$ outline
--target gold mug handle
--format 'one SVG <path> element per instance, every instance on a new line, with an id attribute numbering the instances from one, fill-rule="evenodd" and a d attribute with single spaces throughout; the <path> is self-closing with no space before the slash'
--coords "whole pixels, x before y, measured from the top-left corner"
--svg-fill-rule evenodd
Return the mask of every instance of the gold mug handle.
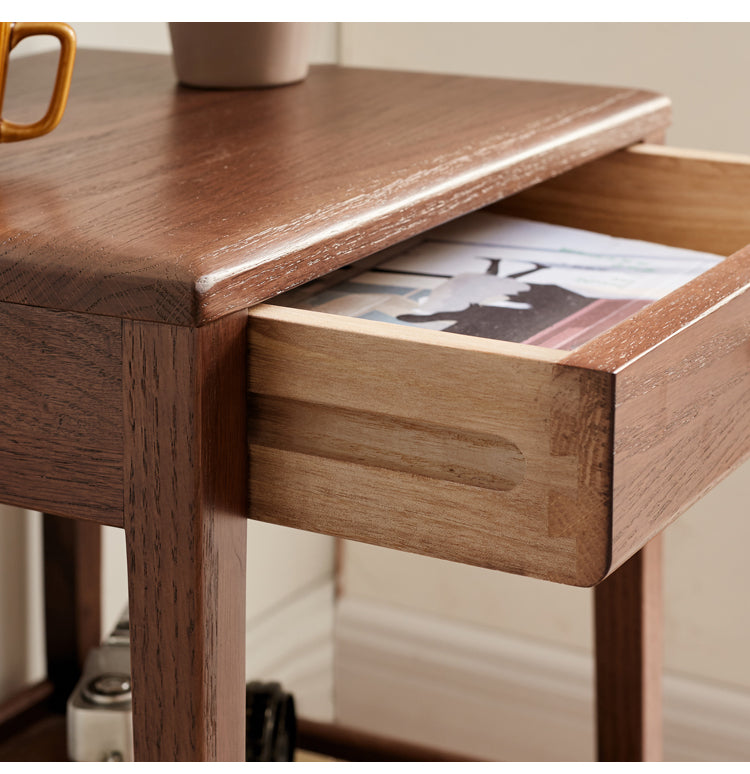
<path id="1" fill-rule="evenodd" d="M 10 52 L 21 40 L 34 35 L 52 35 L 59 40 L 61 46 L 57 72 L 53 91 L 49 106 L 43 118 L 31 124 L 19 124 L 0 118 L 0 142 L 10 142 L 24 140 L 39 136 L 52 131 L 58 124 L 63 116 L 69 92 L 75 56 L 76 39 L 74 30 L 67 24 L 60 22 L 16 22 L 11 25 L 9 44 L 7 50 L 0 52 L 0 56 L 7 56 Z M 5 82 L 0 84 L 0 110 L 2 110 L 2 99 L 4 92 Z"/>

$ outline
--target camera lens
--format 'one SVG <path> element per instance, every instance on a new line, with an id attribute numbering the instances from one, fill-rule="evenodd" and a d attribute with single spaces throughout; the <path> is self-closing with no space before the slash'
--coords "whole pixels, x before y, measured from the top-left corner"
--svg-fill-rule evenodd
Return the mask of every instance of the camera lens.
<path id="1" fill-rule="evenodd" d="M 91 703 L 101 706 L 119 704 L 131 701 L 131 687 L 129 675 L 113 673 L 104 673 L 91 680 L 83 689 L 82 693 L 84 698 Z"/>

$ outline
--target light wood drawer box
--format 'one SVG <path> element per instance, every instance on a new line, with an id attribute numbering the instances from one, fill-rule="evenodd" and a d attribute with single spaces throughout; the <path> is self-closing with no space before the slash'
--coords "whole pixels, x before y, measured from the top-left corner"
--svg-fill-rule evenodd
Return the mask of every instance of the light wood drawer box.
<path id="1" fill-rule="evenodd" d="M 695 280 L 571 352 L 398 326 L 264 304 L 249 311 L 250 513 L 253 518 L 575 585 L 594 585 L 623 562 L 749 455 L 750 441 L 750 248 L 750 160 L 643 145 L 609 155 L 492 206 L 498 212 L 732 256 Z"/>

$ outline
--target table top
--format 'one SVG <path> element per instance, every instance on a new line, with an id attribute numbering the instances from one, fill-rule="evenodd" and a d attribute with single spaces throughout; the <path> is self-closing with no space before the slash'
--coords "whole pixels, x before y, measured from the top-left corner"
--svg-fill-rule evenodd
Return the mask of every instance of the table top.
<path id="1" fill-rule="evenodd" d="M 168 56 L 82 50 L 78 53 L 69 103 L 62 123 L 52 134 L 27 142 L 0 146 L 0 301 L 180 325 L 199 325 L 264 300 L 343 265 L 597 157 L 663 130 L 670 120 L 669 100 L 657 94 L 630 89 L 317 66 L 303 83 L 274 89 L 231 91 L 195 90 L 177 86 Z M 4 114 L 17 121 L 44 107 L 56 57 L 43 55 L 13 61 Z"/>

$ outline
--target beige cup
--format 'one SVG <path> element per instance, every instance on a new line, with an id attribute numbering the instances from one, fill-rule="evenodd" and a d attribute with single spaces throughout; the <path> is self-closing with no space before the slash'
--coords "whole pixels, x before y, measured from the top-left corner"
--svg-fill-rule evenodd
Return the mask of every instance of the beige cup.
<path id="1" fill-rule="evenodd" d="M 259 22 L 249 23 L 173 23 L 169 24 L 174 63 L 178 79 L 184 85 L 203 88 L 243 88 L 277 86 L 301 81 L 307 76 L 309 59 L 310 23 Z"/>
<path id="2" fill-rule="evenodd" d="M 0 142 L 10 142 L 28 139 L 42 135 L 53 130 L 61 120 L 67 102 L 75 57 L 76 40 L 74 31 L 69 25 L 59 22 L 0 22 Z M 59 39 L 61 47 L 56 77 L 50 102 L 46 113 L 40 120 L 30 124 L 18 124 L 2 118 L 2 110 L 10 52 L 22 40 L 33 35 L 51 35 Z"/>

